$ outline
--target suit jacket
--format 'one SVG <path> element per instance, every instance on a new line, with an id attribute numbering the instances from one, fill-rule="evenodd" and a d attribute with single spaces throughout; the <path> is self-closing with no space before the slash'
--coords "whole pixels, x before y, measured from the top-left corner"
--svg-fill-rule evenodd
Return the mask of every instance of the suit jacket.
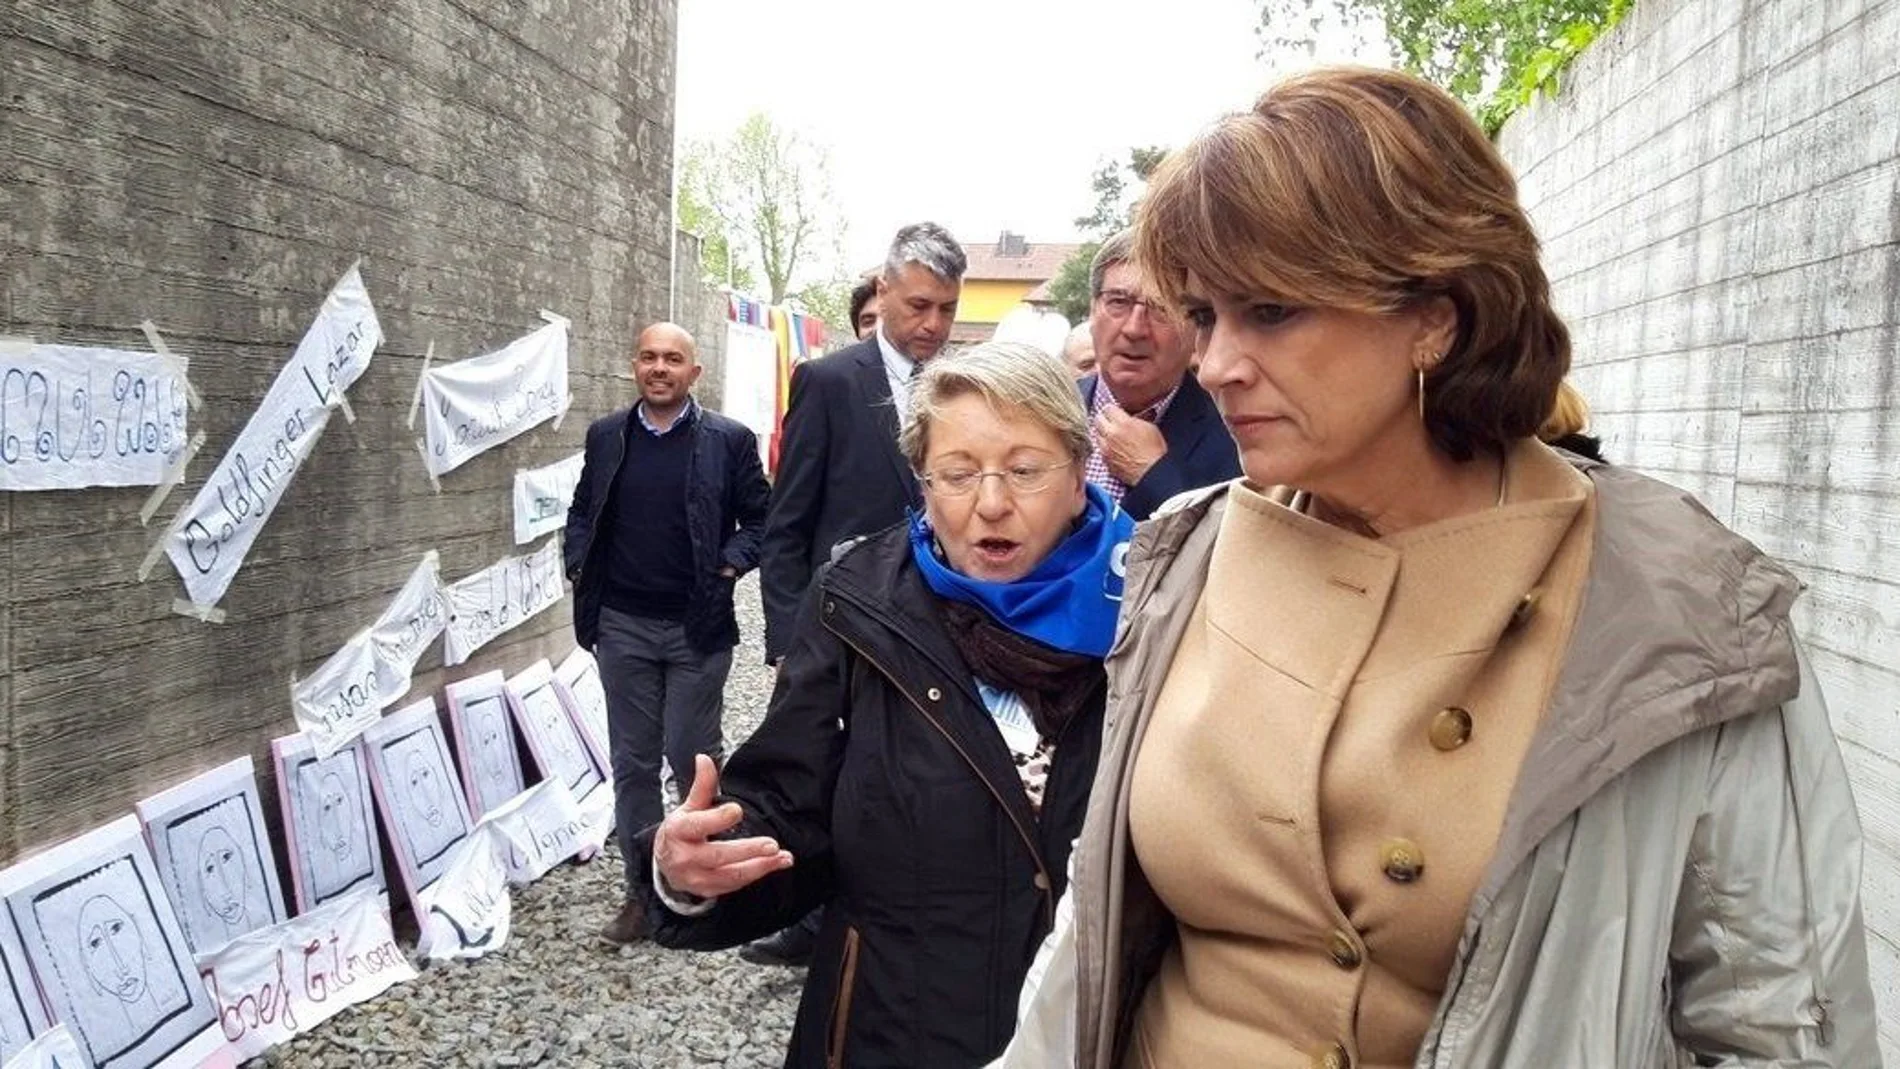
<path id="1" fill-rule="evenodd" d="M 765 647 L 768 662 L 777 660 L 788 649 L 801 600 L 815 572 L 838 543 L 879 531 L 903 520 L 906 507 L 922 506 L 915 476 L 897 448 L 898 417 L 875 336 L 794 369 L 782 432 L 779 467 L 764 532 L 761 567 L 761 594 L 766 624 Z"/>
<path id="2" fill-rule="evenodd" d="M 1192 373 L 1187 374 L 1178 393 L 1158 422 L 1168 451 L 1122 499 L 1121 508 L 1136 520 L 1145 520 L 1164 502 L 1179 493 L 1227 481 L 1242 475 L 1237 445 L 1227 431 L 1211 396 L 1201 387 Z M 1085 410 L 1091 409 L 1099 376 L 1091 373 L 1079 382 Z"/>

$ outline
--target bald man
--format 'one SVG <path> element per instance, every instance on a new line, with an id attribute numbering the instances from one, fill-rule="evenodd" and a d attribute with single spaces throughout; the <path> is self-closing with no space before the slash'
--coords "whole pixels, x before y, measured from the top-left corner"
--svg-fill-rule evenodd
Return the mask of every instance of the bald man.
<path id="1" fill-rule="evenodd" d="M 634 858 L 633 837 L 661 819 L 661 765 L 664 758 L 678 793 L 690 786 L 696 753 L 722 757 L 722 695 L 739 635 L 732 598 L 737 577 L 757 566 L 770 493 L 754 432 L 738 422 L 701 408 L 690 393 L 701 373 L 692 336 L 672 323 L 656 323 L 640 333 L 631 369 L 639 391 L 638 403 L 593 423 L 587 431 L 583 471 L 569 511 L 564 546 L 567 574 L 575 589 L 576 640 L 596 656 L 608 705 L 617 826 L 623 858 Z M 599 935 L 613 944 L 631 943 L 645 934 L 644 905 L 648 874 L 627 871 L 621 908 Z"/>

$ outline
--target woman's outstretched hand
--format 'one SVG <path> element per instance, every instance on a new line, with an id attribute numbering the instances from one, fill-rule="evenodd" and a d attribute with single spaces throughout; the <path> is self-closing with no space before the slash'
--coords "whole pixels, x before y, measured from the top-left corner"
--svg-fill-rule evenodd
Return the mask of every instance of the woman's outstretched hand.
<path id="1" fill-rule="evenodd" d="M 662 821 L 655 835 L 653 856 L 667 887 L 706 899 L 733 893 L 770 874 L 791 867 L 793 856 L 769 836 L 720 841 L 713 838 L 736 827 L 743 817 L 740 805 L 730 802 L 716 805 L 720 772 L 710 756 L 697 755 L 693 783 L 685 801 Z"/>

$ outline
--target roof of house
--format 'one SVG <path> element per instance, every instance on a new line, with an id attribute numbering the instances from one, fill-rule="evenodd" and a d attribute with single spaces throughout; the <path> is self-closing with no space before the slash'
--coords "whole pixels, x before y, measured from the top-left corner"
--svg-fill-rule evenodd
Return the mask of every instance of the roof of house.
<path id="1" fill-rule="evenodd" d="M 997 242 L 964 246 L 969 265 L 964 276 L 965 280 L 1005 280 L 1043 282 L 1053 277 L 1059 269 L 1081 246 L 1077 244 L 1047 243 L 1028 243 L 1018 236 L 1006 232 Z"/>

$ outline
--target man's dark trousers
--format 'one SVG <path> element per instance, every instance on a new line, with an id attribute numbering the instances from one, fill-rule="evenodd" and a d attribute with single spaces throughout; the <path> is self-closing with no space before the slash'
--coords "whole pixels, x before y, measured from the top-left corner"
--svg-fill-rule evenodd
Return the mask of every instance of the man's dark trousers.
<path id="1" fill-rule="evenodd" d="M 701 654 L 691 649 L 679 622 L 640 617 L 603 606 L 595 654 L 608 700 L 609 728 L 616 806 L 617 836 L 624 859 L 637 855 L 631 844 L 638 832 L 658 822 L 663 814 L 660 762 L 663 755 L 670 769 L 677 801 L 691 787 L 697 754 L 704 753 L 717 762 L 723 760 L 723 691 L 732 661 L 731 649 Z M 627 887 L 641 887 L 649 876 L 633 872 L 628 860 Z"/>

